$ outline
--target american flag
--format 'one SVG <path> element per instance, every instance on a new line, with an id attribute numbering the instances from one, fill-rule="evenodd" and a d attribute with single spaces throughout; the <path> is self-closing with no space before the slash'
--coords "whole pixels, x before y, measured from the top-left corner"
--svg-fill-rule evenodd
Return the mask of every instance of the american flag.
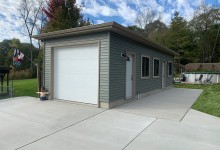
<path id="1" fill-rule="evenodd" d="M 19 67 L 21 65 L 22 61 L 24 58 L 24 54 L 16 48 L 17 49 L 14 49 L 13 63 L 13 64 L 15 67 Z"/>

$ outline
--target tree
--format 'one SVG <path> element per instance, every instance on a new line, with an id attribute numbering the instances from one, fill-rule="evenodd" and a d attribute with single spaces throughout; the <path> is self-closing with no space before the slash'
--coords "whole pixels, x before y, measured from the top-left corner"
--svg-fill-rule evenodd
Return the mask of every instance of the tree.
<path id="1" fill-rule="evenodd" d="M 140 10 L 139 10 L 136 20 L 136 22 L 140 28 L 144 29 L 146 25 L 151 23 L 155 20 L 160 19 L 155 17 L 157 17 L 157 12 L 154 10 L 147 8 L 146 9 Z"/>
<path id="2" fill-rule="evenodd" d="M 78 8 L 76 4 L 76 0 L 49 0 L 47 3 L 48 7 L 43 10 L 48 18 L 46 25 L 43 31 L 44 32 L 48 32 L 65 29 L 73 28 L 85 25 L 87 25 L 91 24 L 89 20 L 83 20 L 83 15 L 79 12 L 81 11 L 80 8 Z"/>
<path id="3" fill-rule="evenodd" d="M 144 36 L 148 36 L 145 34 L 145 30 L 135 25 L 131 26 L 128 26 L 127 28 L 136 32 Z"/>
<path id="4" fill-rule="evenodd" d="M 179 58 L 175 58 L 178 59 L 175 61 L 179 61 L 180 64 L 184 65 L 190 62 L 193 62 L 196 55 L 195 51 L 194 50 L 195 45 L 193 41 L 193 35 L 188 26 L 188 24 L 186 20 L 182 17 L 180 16 L 178 12 L 175 12 L 170 24 L 169 28 L 162 30 L 161 34 L 157 36 L 157 41 L 166 47 L 175 51 L 176 53 L 177 51 L 180 55 Z"/>
<path id="5" fill-rule="evenodd" d="M 168 27 L 163 23 L 159 20 L 156 20 L 150 23 L 145 26 L 145 32 L 147 32 L 148 36 L 148 38 L 154 41 L 161 43 L 163 43 L 164 37 L 165 39 L 164 35 L 168 29 Z"/>
<path id="6" fill-rule="evenodd" d="M 219 55 L 216 55 L 216 54 L 218 47 L 219 37 L 219 33 L 220 23 L 219 25 L 220 17 L 220 12 L 219 8 L 215 8 L 209 7 L 205 5 L 201 5 L 203 6 L 200 6 L 195 14 L 194 18 L 190 21 L 190 26 L 193 31 L 196 35 L 196 41 L 198 46 L 197 48 L 200 55 L 200 61 L 204 63 L 205 62 L 214 62 L 218 60 L 218 58 L 214 57 Z"/>
<path id="7" fill-rule="evenodd" d="M 167 26 L 163 23 L 160 20 L 160 14 L 154 10 L 153 10 L 149 8 L 144 8 L 146 9 L 139 10 L 136 20 L 136 23 L 137 25 L 127 27 L 130 29 L 136 31 L 136 32 L 145 36 L 154 41 L 161 43 L 162 39 L 163 41 L 164 36 L 163 36 L 167 29 Z"/>
<path id="8" fill-rule="evenodd" d="M 32 53 L 33 49 L 32 44 L 33 46 L 32 37 L 32 36 L 36 28 L 36 25 L 38 20 L 38 16 L 41 11 L 42 11 L 44 0 L 39 0 L 35 1 L 31 0 L 21 0 L 21 2 L 19 8 L 20 15 L 22 19 L 24 22 L 25 27 L 29 37 L 31 49 L 30 51 L 31 55 L 31 70 L 32 68 L 32 64 L 33 58 Z"/>
<path id="9" fill-rule="evenodd" d="M 37 57 L 39 51 L 34 46 L 30 46 L 30 43 L 21 43 L 19 39 L 16 39 L 14 38 L 10 40 L 4 40 L 1 42 L 0 43 L 0 55 L 1 57 L 0 62 L 1 62 L 0 64 L 6 66 L 11 66 L 13 63 L 13 59 L 14 47 L 18 48 L 21 52 L 25 54 L 25 57 L 28 57 L 29 59 L 30 55 L 28 52 L 29 52 L 31 48 L 33 50 L 33 54 L 34 58 L 38 58 Z M 21 67 L 15 69 L 20 70 L 25 70 L 29 68 L 30 68 L 30 61 L 26 58 L 22 61 L 22 63 Z M 36 61 L 36 60 L 37 59 L 33 60 Z"/>
<path id="10" fill-rule="evenodd" d="M 12 40 L 5 40 L 7 39 L 3 40 L 4 41 L 0 42 L 0 66 L 8 66 L 6 67 L 10 66 L 8 62 L 8 53 L 10 49 L 11 41 Z"/>
<path id="11" fill-rule="evenodd" d="M 139 13 L 137 19 L 137 25 L 127 27 L 145 36 L 153 41 L 157 42 L 168 48 L 173 50 L 179 53 L 180 55 L 178 59 L 179 63 L 183 65 L 194 62 L 205 62 L 203 63 L 210 62 L 208 63 L 216 62 L 220 62 L 220 8 L 215 8 L 204 5 L 202 5 L 196 12 L 192 20 L 188 22 L 176 11 L 171 21 L 169 26 L 167 26 L 158 19 L 156 19 L 158 15 L 151 11 L 150 9 Z"/>
<path id="12" fill-rule="evenodd" d="M 172 18 L 169 30 L 169 33 L 168 33 L 170 37 L 170 39 L 168 39 L 167 44 L 168 47 L 177 52 L 183 49 L 184 45 L 185 44 L 184 39 L 188 38 L 188 34 L 187 31 L 188 31 L 187 27 L 187 23 L 185 19 L 183 17 L 179 16 L 179 14 L 180 13 L 176 12 L 174 13 L 174 17 Z"/>

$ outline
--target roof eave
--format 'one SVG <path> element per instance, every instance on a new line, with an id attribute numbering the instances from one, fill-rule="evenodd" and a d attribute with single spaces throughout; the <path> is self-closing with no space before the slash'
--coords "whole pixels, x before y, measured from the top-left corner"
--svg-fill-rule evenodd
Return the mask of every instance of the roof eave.
<path id="1" fill-rule="evenodd" d="M 85 26 L 74 28 L 63 30 L 56 31 L 45 33 L 39 34 L 41 35 L 37 35 L 31 36 L 34 38 L 40 40 L 55 38 L 69 36 L 73 35 L 77 35 L 91 33 L 99 31 L 102 32 L 100 31 L 105 31 L 112 27 L 113 22 L 109 22 L 109 23 L 100 24 L 96 25 L 91 25 Z"/>

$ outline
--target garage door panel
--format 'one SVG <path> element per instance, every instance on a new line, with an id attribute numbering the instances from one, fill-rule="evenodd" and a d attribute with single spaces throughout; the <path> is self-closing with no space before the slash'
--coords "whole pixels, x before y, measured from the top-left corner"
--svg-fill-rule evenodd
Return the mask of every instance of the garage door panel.
<path id="1" fill-rule="evenodd" d="M 97 94 L 91 93 L 90 92 L 90 96 L 87 96 L 85 93 L 85 89 L 79 89 L 76 91 L 77 90 L 66 89 L 66 91 L 62 93 L 63 94 L 59 96 L 62 96 L 62 100 L 67 100 L 79 102 L 94 104 L 97 104 L 95 103 L 91 103 L 91 97 L 98 99 L 96 98 L 98 98 Z M 75 93 L 73 96 L 69 95 L 71 96 L 67 95 L 70 93 Z"/>
<path id="2" fill-rule="evenodd" d="M 93 66 L 97 65 L 97 62 L 93 62 L 96 60 L 90 60 L 86 61 L 85 59 L 85 63 L 83 63 L 79 61 L 64 61 L 59 63 L 59 66 L 57 66 L 60 74 L 65 74 L 67 73 L 72 74 L 70 73 L 74 74 L 81 73 L 79 74 L 86 73 L 92 73 L 97 74 L 97 72 L 98 66 L 95 70 Z M 70 72 L 70 70 L 71 70 L 74 69 L 74 72 Z"/>
<path id="3" fill-rule="evenodd" d="M 77 80 L 82 83 L 83 84 L 85 84 L 88 86 L 91 84 L 87 84 L 88 82 L 89 83 L 93 82 L 95 80 L 97 80 L 97 77 L 95 73 L 87 72 L 85 72 L 86 74 L 90 74 L 88 75 L 84 75 L 84 72 L 83 72 L 82 71 L 83 75 L 79 73 L 73 74 L 69 73 L 63 74 L 59 74 L 58 77 L 65 78 L 69 80 L 69 82 L 75 80 L 73 79 Z M 82 79 L 87 82 L 87 83 L 86 83 L 81 81 Z M 64 81 L 61 81 L 62 84 Z M 92 81 L 89 80 L 94 80 Z"/>
<path id="4" fill-rule="evenodd" d="M 56 82 L 60 85 L 58 86 L 64 87 L 62 86 L 68 87 L 72 89 L 73 89 L 73 86 L 77 86 L 77 88 L 81 88 L 88 89 L 96 87 L 93 85 L 97 84 L 96 80 L 97 82 L 97 77 L 91 76 L 90 77 L 86 76 L 75 75 L 74 77 L 70 76 L 66 75 L 68 76 L 61 76 L 67 79 L 69 80 L 67 81 L 62 81 Z M 97 87 L 99 85 L 95 86 Z M 71 84 L 76 84 L 74 85 Z"/>
<path id="5" fill-rule="evenodd" d="M 54 51 L 54 94 L 55 98 L 59 99 L 75 101 L 87 103 L 98 104 L 98 83 L 99 77 L 98 79 L 99 66 L 98 68 L 99 62 L 99 57 L 98 44 L 96 45 L 79 46 L 71 47 L 65 47 L 55 48 Z"/>
<path id="6" fill-rule="evenodd" d="M 98 57 L 95 52 L 90 50 L 93 49 L 94 49 L 94 45 L 90 45 L 92 46 L 85 46 L 69 47 L 55 48 L 61 50 L 57 53 L 59 58 L 62 60 L 63 59 L 80 60 L 85 59 L 83 60 L 90 59 L 97 59 Z M 72 50 L 73 52 L 74 50 L 74 56 L 73 54 Z M 95 46 L 96 48 L 99 46 Z M 62 54 L 65 53 L 64 55 Z"/>

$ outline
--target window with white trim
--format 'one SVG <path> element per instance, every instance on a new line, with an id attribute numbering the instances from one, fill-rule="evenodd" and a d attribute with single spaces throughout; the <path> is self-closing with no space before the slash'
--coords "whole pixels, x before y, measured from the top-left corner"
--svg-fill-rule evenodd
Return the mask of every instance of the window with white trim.
<path id="1" fill-rule="evenodd" d="M 153 76 L 155 77 L 159 77 L 159 61 L 160 63 L 159 59 L 155 58 L 153 60 Z"/>
<path id="2" fill-rule="evenodd" d="M 144 78 L 149 78 L 150 74 L 150 57 L 146 56 L 142 56 L 142 57 L 141 61 L 142 60 L 141 64 L 142 62 L 141 67 L 142 67 L 141 70 L 142 68 L 141 77 Z"/>
<path id="3" fill-rule="evenodd" d="M 168 76 L 172 76 L 173 68 L 172 62 L 168 62 Z"/>

